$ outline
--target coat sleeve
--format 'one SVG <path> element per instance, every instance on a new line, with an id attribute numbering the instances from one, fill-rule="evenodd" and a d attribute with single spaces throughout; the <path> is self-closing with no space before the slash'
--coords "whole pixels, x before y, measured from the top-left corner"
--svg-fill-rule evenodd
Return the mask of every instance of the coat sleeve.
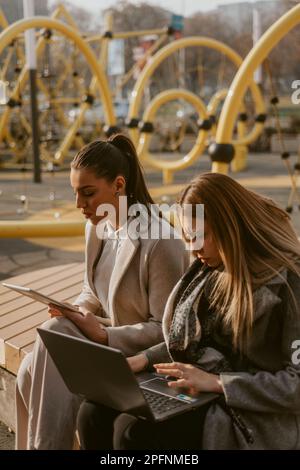
<path id="1" fill-rule="evenodd" d="M 104 312 L 103 311 L 102 306 L 98 298 L 94 295 L 89 286 L 87 278 L 87 275 L 86 270 L 84 276 L 84 281 L 83 286 L 81 292 L 74 302 L 73 301 L 73 305 L 79 306 L 79 307 L 96 315 L 101 316 L 102 316 Z"/>
<path id="2" fill-rule="evenodd" d="M 87 271 L 87 266 L 86 264 L 84 276 L 84 280 L 81 292 L 73 303 L 73 304 L 82 308 L 82 310 L 86 310 L 99 316 L 103 316 L 103 311 L 102 306 L 98 298 L 94 294 L 91 289 L 88 282 Z M 89 239 L 89 231 L 92 229 L 88 222 L 86 225 L 85 232 L 86 245 L 85 250 L 85 258 L 87 261 L 87 254 Z"/>
<path id="3" fill-rule="evenodd" d="M 300 292 L 300 278 L 293 274 L 289 283 L 291 290 L 285 285 L 281 296 L 283 319 L 284 317 L 282 331 L 281 344 L 275 344 L 274 347 L 281 347 L 282 368 L 274 373 L 262 370 L 254 374 L 243 372 L 221 373 L 220 377 L 224 390 L 226 402 L 229 406 L 256 412 L 271 413 L 300 413 L 300 407 Z M 297 354 L 296 346 L 299 349 Z"/>
<path id="4" fill-rule="evenodd" d="M 172 362 L 172 359 L 169 353 L 165 342 L 162 342 L 149 348 L 142 353 L 146 355 L 146 356 L 148 360 L 148 368 L 153 368 L 153 365 L 159 363 L 163 363 Z"/>
<path id="5" fill-rule="evenodd" d="M 159 239 L 153 247 L 149 255 L 148 264 L 148 310 L 149 312 L 148 321 L 134 324 L 107 328 L 109 346 L 122 350 L 126 356 L 130 356 L 135 354 L 163 341 L 162 325 L 161 325 L 164 309 L 168 298 L 173 288 L 184 272 L 188 265 L 188 254 L 182 241 L 178 239 L 166 240 L 168 239 Z M 126 343 L 123 339 L 126 338 Z"/>

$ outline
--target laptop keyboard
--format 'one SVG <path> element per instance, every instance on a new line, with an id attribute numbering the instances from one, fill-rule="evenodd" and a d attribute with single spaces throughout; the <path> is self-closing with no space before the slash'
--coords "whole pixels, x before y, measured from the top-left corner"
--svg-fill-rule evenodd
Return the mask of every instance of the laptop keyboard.
<path id="1" fill-rule="evenodd" d="M 176 399 L 147 390 L 143 389 L 143 393 L 154 415 L 158 416 L 163 415 L 167 412 L 182 407 L 183 403 Z"/>

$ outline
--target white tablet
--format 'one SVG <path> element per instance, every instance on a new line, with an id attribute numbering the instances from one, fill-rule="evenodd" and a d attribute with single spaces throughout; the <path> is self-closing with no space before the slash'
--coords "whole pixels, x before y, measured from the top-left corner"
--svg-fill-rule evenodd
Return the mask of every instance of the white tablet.
<path id="1" fill-rule="evenodd" d="M 78 307 L 65 304 L 47 296 L 30 288 L 11 284 L 6 283 L 2 283 L 3 286 L 13 290 L 19 293 L 32 298 L 33 299 L 44 304 L 49 305 L 50 303 L 58 307 L 59 308 L 65 308 L 72 311 L 78 312 Z"/>

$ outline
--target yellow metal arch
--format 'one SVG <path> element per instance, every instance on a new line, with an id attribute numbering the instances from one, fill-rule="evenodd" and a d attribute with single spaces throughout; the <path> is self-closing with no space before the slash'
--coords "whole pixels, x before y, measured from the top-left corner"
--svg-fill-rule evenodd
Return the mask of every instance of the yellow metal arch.
<path id="1" fill-rule="evenodd" d="M 238 71 L 230 87 L 230 91 L 228 94 L 222 109 L 216 136 L 216 145 L 231 144 L 234 125 L 244 95 L 252 79 L 254 73 L 257 68 L 286 34 L 298 24 L 300 23 L 300 5 L 296 5 L 284 15 L 267 30 L 246 57 Z M 212 163 L 212 171 L 223 173 L 228 173 L 228 163 L 217 161 Z"/>
<path id="2" fill-rule="evenodd" d="M 247 160 L 247 156 L 248 152 L 247 145 L 248 145 L 257 138 L 261 131 L 263 124 L 261 124 L 261 127 L 257 126 L 246 137 L 246 123 L 238 119 L 237 127 L 238 135 L 238 139 L 232 142 L 235 148 L 235 154 L 233 159 L 231 163 L 231 168 L 233 172 L 241 171 L 246 168 Z M 219 106 L 220 102 L 225 100 L 228 93 L 228 89 L 221 89 L 214 94 L 209 102 L 207 107 L 208 115 L 215 115 Z M 209 134 L 215 138 L 217 126 L 215 122 Z M 242 101 L 239 111 L 243 113 L 246 111 L 244 103 Z"/>
<path id="3" fill-rule="evenodd" d="M 107 124 L 112 126 L 116 124 L 115 114 L 114 113 L 110 91 L 106 77 L 101 67 L 98 63 L 95 54 L 89 46 L 72 27 L 69 26 L 62 22 L 50 18 L 39 16 L 35 16 L 37 17 L 20 20 L 14 23 L 4 30 L 0 35 L 0 54 L 13 40 L 16 36 L 31 28 L 46 28 L 55 30 L 59 32 L 64 36 L 73 41 L 84 56 L 95 78 L 98 82 L 99 92 L 103 104 L 105 117 Z M 90 105 L 86 104 L 87 108 Z"/>
<path id="4" fill-rule="evenodd" d="M 195 144 L 189 153 L 182 159 L 170 161 L 154 158 L 149 149 L 149 145 L 152 134 L 142 132 L 139 140 L 138 153 L 141 159 L 153 167 L 163 170 L 164 183 L 169 184 L 172 179 L 172 172 L 185 168 L 193 163 L 202 153 L 205 147 L 207 131 L 200 130 L 197 137 Z M 200 117 L 203 119 L 207 119 L 206 107 L 202 100 L 193 93 L 183 89 L 169 89 L 157 95 L 150 103 L 144 112 L 143 119 L 144 122 L 153 122 L 155 116 L 160 106 L 170 101 L 179 99 L 183 99 L 193 105 Z"/>
<path id="5" fill-rule="evenodd" d="M 192 37 L 180 39 L 173 42 L 164 47 L 154 55 L 143 70 L 133 89 L 131 101 L 128 116 L 129 120 L 138 117 L 144 89 L 149 78 L 160 64 L 173 53 L 181 49 L 188 47 L 207 47 L 219 51 L 225 55 L 235 64 L 237 68 L 241 66 L 242 62 L 242 58 L 232 49 L 219 41 L 205 37 Z M 255 104 L 257 114 L 265 114 L 265 105 L 259 88 L 252 79 L 250 83 L 250 87 Z M 139 131 L 136 129 L 131 129 L 130 132 L 131 137 L 137 146 L 139 136 Z M 252 131 L 259 134 L 262 130 L 264 126 L 260 123 L 256 123 Z"/>
<path id="6" fill-rule="evenodd" d="M 228 89 L 221 89 L 216 92 L 212 97 L 209 102 L 207 106 L 207 112 L 209 116 L 217 114 L 217 110 L 221 102 L 225 100 L 228 93 Z M 246 127 L 244 122 L 240 121 L 238 123 L 238 134 L 239 138 L 232 143 L 235 145 L 245 145 L 245 133 Z M 218 125 L 214 124 L 210 132 L 213 135 L 215 135 L 217 126 Z M 242 101 L 240 109 L 240 112 L 245 112 L 246 110 L 244 103 Z M 253 142 L 251 140 L 249 143 Z"/>
<path id="7" fill-rule="evenodd" d="M 8 22 L 4 14 L 2 9 L 0 7 L 0 27 L 3 29 L 7 27 L 8 26 Z"/>
<path id="8" fill-rule="evenodd" d="M 14 154 L 14 155 L 10 160 L 10 164 L 18 163 L 23 152 L 22 150 L 16 151 L 16 144 L 10 134 L 8 127 L 8 122 L 9 118 L 12 113 L 12 109 L 6 106 L 0 118 L 0 140 L 6 140 Z M 25 63 L 16 82 L 14 88 L 9 97 L 12 99 L 18 100 L 28 80 L 28 70 Z M 60 20 L 64 19 L 71 27 L 78 31 L 77 26 L 72 17 L 68 12 L 63 5 L 58 5 L 51 16 L 52 19 Z M 61 161 L 69 149 L 71 143 L 69 130 L 64 140 L 68 145 L 62 145 L 55 154 L 55 160 L 57 163 L 61 163 Z M 42 54 L 47 41 L 47 39 L 39 34 L 35 34 L 39 37 L 36 47 L 36 55 L 38 59 Z M 66 119 L 63 113 L 59 107 L 56 107 L 56 114 L 59 120 L 65 127 L 69 128 L 69 122 L 66 124 Z M 45 86 L 39 77 L 37 77 L 37 84 L 39 89 L 49 98 L 49 91 Z M 41 155 L 49 161 L 53 161 L 54 155 L 47 151 L 45 147 L 41 146 Z M 21 118 L 24 126 L 25 117 L 19 109 L 20 117 Z M 67 64 L 64 72 L 72 67 L 71 61 L 70 64 Z M 75 125 L 72 125 L 73 136 L 76 132 Z M 29 124 L 24 128 L 29 127 L 28 135 L 31 135 L 31 129 Z M 58 80 L 57 84 L 57 88 L 60 89 L 60 85 Z M 45 112 L 42 118 L 46 119 L 47 117 Z M 5 74 L 4 68 L 2 68 L 1 73 Z M 13 54 L 13 49 L 11 48 L 10 53 Z M 1 10 L 0 12 L 0 24 L 1 22 Z M 9 26 L 7 22 L 5 27 Z M 65 80 L 62 76 L 60 79 Z"/>
<path id="9" fill-rule="evenodd" d="M 13 99 L 18 99 L 20 94 L 23 90 L 28 80 L 28 71 L 25 65 L 18 78 L 10 96 Z M 4 137 L 8 140 L 8 134 L 7 125 L 9 117 L 11 113 L 11 108 L 6 107 L 0 118 L 0 142 Z M 51 16 L 52 19 L 57 19 L 63 16 L 65 17 L 72 27 L 77 28 L 72 18 L 66 10 L 63 5 L 59 5 L 55 10 Z M 45 37 L 40 37 L 37 42 L 36 49 L 36 54 L 37 58 L 41 56 L 42 52 L 43 52 L 46 41 Z M 38 85 L 41 86 L 41 82 L 38 78 Z M 10 26 L 6 21 L 5 27 Z"/>
<path id="10" fill-rule="evenodd" d="M 207 106 L 207 111 L 209 115 L 215 115 L 217 111 L 219 105 L 221 101 L 225 100 L 229 90 L 224 88 L 217 91 L 211 98 Z"/>
<path id="11" fill-rule="evenodd" d="M 106 120 L 109 125 L 115 125 L 116 122 L 110 92 L 106 78 L 93 52 L 86 42 L 82 39 L 74 29 L 67 25 L 59 21 L 45 17 L 37 17 L 25 19 L 15 22 L 3 31 L 0 35 L 0 54 L 12 41 L 16 36 L 31 28 L 47 28 L 55 30 L 75 42 L 78 48 L 84 56 L 94 76 L 98 80 L 99 91 L 103 104 Z M 66 236 L 82 235 L 84 226 L 83 223 L 66 221 L 67 222 L 46 222 L 34 221 L 12 222 L 6 221 L 0 223 L 0 229 L 1 237 L 17 237 L 21 238 L 26 237 Z"/>

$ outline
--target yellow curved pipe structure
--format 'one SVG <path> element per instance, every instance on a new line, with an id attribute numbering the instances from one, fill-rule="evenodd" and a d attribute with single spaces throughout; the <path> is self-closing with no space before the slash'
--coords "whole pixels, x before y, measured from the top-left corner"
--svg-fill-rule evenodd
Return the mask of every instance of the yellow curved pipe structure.
<path id="1" fill-rule="evenodd" d="M 106 78 L 102 70 L 97 61 L 96 57 L 91 49 L 86 43 L 76 32 L 73 28 L 59 21 L 45 17 L 37 16 L 38 17 L 20 20 L 14 23 L 4 30 L 0 35 L 0 53 L 12 42 L 15 37 L 28 29 L 47 28 L 55 30 L 59 32 L 75 43 L 86 59 L 89 66 L 95 78 L 98 82 L 99 92 L 103 103 L 106 120 L 109 125 L 115 125 L 116 122 L 109 89 Z M 26 221 L 18 222 L 6 221 L 0 223 L 0 237 L 15 238 L 46 237 L 80 236 L 84 234 L 84 222 L 38 221 Z"/>
<path id="2" fill-rule="evenodd" d="M 85 228 L 85 221 L 69 221 L 21 221 L 6 221 L 0 222 L 0 238 L 40 238 L 57 237 L 84 236 Z"/>
<path id="3" fill-rule="evenodd" d="M 208 116 L 215 116 L 217 112 L 219 106 L 221 102 L 225 100 L 228 93 L 228 89 L 221 89 L 216 92 L 212 97 L 209 102 L 207 106 L 207 110 Z M 233 141 L 234 145 L 244 145 L 244 138 L 246 127 L 245 123 L 242 121 L 238 121 L 238 133 L 239 137 L 237 140 Z M 213 136 L 216 131 L 216 124 L 214 124 L 210 132 Z M 241 113 L 246 111 L 244 103 L 242 103 L 240 109 Z M 243 137 L 241 140 L 241 135 Z"/>
<path id="4" fill-rule="evenodd" d="M 98 82 L 99 93 L 102 100 L 106 122 L 112 126 L 116 124 L 116 120 L 112 103 L 111 95 L 106 77 L 101 67 L 98 63 L 94 52 L 75 30 L 75 29 L 64 23 L 53 19 L 41 16 L 35 16 L 37 17 L 20 20 L 14 23 L 4 30 L 0 35 L 0 54 L 13 40 L 17 36 L 27 30 L 33 28 L 46 28 L 55 30 L 75 43 L 78 48 L 85 58 L 95 78 Z M 86 104 L 87 108 L 90 105 Z"/>
<path id="5" fill-rule="evenodd" d="M 235 172 L 241 171 L 246 168 L 248 151 L 247 145 L 249 145 L 253 140 L 249 137 L 252 135 L 255 137 L 251 131 L 248 135 L 248 138 L 245 138 L 246 132 L 246 123 L 240 120 L 237 122 L 238 139 L 232 142 L 235 148 L 234 158 L 231 163 L 231 170 Z M 207 107 L 208 115 L 215 115 L 217 111 L 220 102 L 226 99 L 228 93 L 228 89 L 223 89 L 218 91 L 214 94 L 209 102 Z M 211 135 L 215 137 L 217 125 L 215 123 L 210 132 Z M 246 111 L 244 103 L 242 101 L 239 111 L 244 113 Z M 257 125 L 256 129 L 258 136 L 261 131 Z"/>
<path id="6" fill-rule="evenodd" d="M 232 82 L 229 92 L 222 109 L 216 136 L 216 143 L 220 145 L 225 144 L 231 144 L 234 125 L 242 99 L 252 79 L 254 72 L 257 68 L 286 34 L 298 24 L 300 23 L 300 4 L 292 8 L 268 29 L 261 37 L 254 47 L 249 53 L 243 62 Z M 216 161 L 212 163 L 212 171 L 223 173 L 228 173 L 228 163 Z"/>
<path id="7" fill-rule="evenodd" d="M 27 82 L 28 78 L 28 71 L 26 67 L 23 68 L 10 95 L 12 99 L 18 99 L 19 95 L 23 90 Z M 6 106 L 0 118 L 0 142 L 6 136 L 7 132 L 7 124 L 9 117 L 11 113 L 11 109 Z M 42 36 L 38 41 L 36 47 L 36 53 L 37 59 L 42 52 L 44 46 L 45 40 Z M 52 15 L 53 19 L 54 18 L 59 15 L 58 8 Z M 8 23 L 5 27 L 9 27 Z"/>
<path id="8" fill-rule="evenodd" d="M 207 106 L 207 111 L 209 115 L 215 115 L 217 111 L 219 105 L 221 101 L 225 100 L 226 97 L 228 93 L 228 89 L 220 89 L 222 90 L 218 90 L 211 98 Z"/>
<path id="9" fill-rule="evenodd" d="M 129 108 L 128 119 L 137 118 L 139 115 L 144 89 L 149 78 L 161 63 L 173 53 L 181 49 L 188 47 L 207 47 L 219 51 L 225 55 L 239 68 L 242 63 L 242 58 L 233 49 L 217 40 L 205 37 L 196 37 L 192 36 L 187 38 L 179 39 L 171 43 L 164 47 L 151 58 L 139 77 L 132 92 L 132 97 Z M 250 83 L 250 88 L 256 108 L 256 112 L 259 114 L 265 114 L 265 105 L 259 88 L 252 79 Z M 130 129 L 130 135 L 135 144 L 138 145 L 139 131 L 136 129 Z M 252 132 L 261 132 L 263 127 L 260 123 L 256 123 Z"/>
<path id="10" fill-rule="evenodd" d="M 195 144 L 189 153 L 182 159 L 172 161 L 154 158 L 149 150 L 149 146 L 152 134 L 144 132 L 141 132 L 138 147 L 138 153 L 140 156 L 141 160 L 151 165 L 152 167 L 160 169 L 163 171 L 163 175 L 164 183 L 169 184 L 172 180 L 172 176 L 173 172 L 185 168 L 193 163 L 202 153 L 205 147 L 207 131 L 200 130 L 197 137 Z M 144 122 L 153 122 L 158 109 L 164 104 L 171 101 L 182 99 L 190 103 L 196 110 L 199 116 L 203 119 L 207 118 L 206 106 L 200 98 L 191 92 L 183 89 L 171 89 L 160 93 L 152 100 L 144 112 L 143 119 Z"/>

